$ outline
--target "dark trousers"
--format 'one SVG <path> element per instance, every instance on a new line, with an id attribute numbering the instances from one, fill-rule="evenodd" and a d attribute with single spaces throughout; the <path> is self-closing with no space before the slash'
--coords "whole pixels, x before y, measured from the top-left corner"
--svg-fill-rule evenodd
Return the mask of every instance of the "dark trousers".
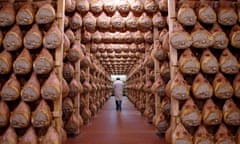
<path id="1" fill-rule="evenodd" d="M 121 112 L 122 106 L 121 108 L 122 101 L 120 100 L 116 100 L 116 110 L 120 110 Z"/>

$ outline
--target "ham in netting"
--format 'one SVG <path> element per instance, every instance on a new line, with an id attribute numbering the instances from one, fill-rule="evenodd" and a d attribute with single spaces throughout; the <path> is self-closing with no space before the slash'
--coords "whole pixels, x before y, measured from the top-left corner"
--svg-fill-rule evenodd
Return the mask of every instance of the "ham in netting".
<path id="1" fill-rule="evenodd" d="M 24 128 L 28 127 L 29 123 L 30 125 L 31 115 L 31 110 L 29 106 L 23 101 L 21 101 L 11 114 L 10 121 L 10 125 L 14 128 Z"/>
<path id="2" fill-rule="evenodd" d="M 76 11 L 72 17 L 71 16 L 70 22 L 70 26 L 72 30 L 76 30 L 81 28 L 83 24 L 83 21 L 80 15 L 79 15 Z M 91 26 L 93 25 L 88 25 Z"/>
<path id="3" fill-rule="evenodd" d="M 135 53 L 137 52 L 137 45 L 134 43 L 133 43 L 129 45 L 129 51 Z"/>
<path id="4" fill-rule="evenodd" d="M 10 126 L 9 126 L 5 132 L 4 131 L 3 135 L 1 135 L 0 139 L 0 143 L 3 144 L 18 144 L 18 137 L 14 129 Z"/>
<path id="5" fill-rule="evenodd" d="M 14 25 L 5 35 L 4 39 L 3 40 L 3 47 L 8 51 L 15 51 L 19 50 L 22 46 L 23 36 L 22 38 L 22 33 L 18 25 Z"/>
<path id="6" fill-rule="evenodd" d="M 210 133 L 208 133 L 208 132 L 204 125 L 200 125 L 196 131 L 194 135 L 194 136 L 193 140 L 194 144 L 200 144 L 204 143 L 209 144 L 214 144 L 213 135 L 212 137 Z"/>
<path id="7" fill-rule="evenodd" d="M 202 54 L 201 58 L 200 59 L 201 69 L 204 73 L 209 74 L 214 74 L 218 72 L 219 70 L 219 66 L 217 58 L 213 55 L 209 49 L 205 49 Z"/>
<path id="8" fill-rule="evenodd" d="M 172 132 L 172 143 L 175 144 L 192 144 L 192 137 L 191 135 L 186 129 L 183 125 L 182 123 L 179 123 L 176 127 Z"/>
<path id="9" fill-rule="evenodd" d="M 81 113 L 81 114 L 84 124 L 88 123 L 88 122 L 91 117 L 91 112 L 88 108 L 84 107 Z"/>
<path id="10" fill-rule="evenodd" d="M 164 81 L 167 82 L 170 80 L 170 70 L 169 63 L 166 59 L 162 64 L 160 68 L 160 73 Z"/>
<path id="11" fill-rule="evenodd" d="M 212 99 L 207 99 L 203 107 L 202 116 L 202 118 L 203 124 L 209 126 L 218 125 L 222 123 L 222 115 L 223 115 L 221 110 L 219 110 L 219 109 L 214 103 Z"/>
<path id="12" fill-rule="evenodd" d="M 46 80 L 41 88 L 41 95 L 44 99 L 49 100 L 55 100 L 60 97 L 61 93 L 60 88 L 61 83 L 58 78 L 55 72 L 54 71 L 52 72 L 51 73 L 47 80 Z"/>
<path id="13" fill-rule="evenodd" d="M 235 144 L 235 142 L 234 138 L 230 133 L 228 129 L 224 124 L 223 122 L 219 127 L 217 131 L 216 130 L 215 139 L 215 143 L 218 144 Z"/>
<path id="14" fill-rule="evenodd" d="M 190 34 L 183 29 L 182 25 L 177 22 L 175 22 L 174 25 L 173 33 L 171 35 L 170 40 L 170 44 L 176 49 L 184 49 L 189 48 L 192 44 L 192 38 Z"/>
<path id="15" fill-rule="evenodd" d="M 222 99 L 228 99 L 232 97 L 233 93 L 233 88 L 228 79 L 226 77 L 225 78 L 223 74 L 219 72 L 220 73 L 217 73 L 213 81 L 213 84 L 214 94 L 217 98 Z"/>
<path id="16" fill-rule="evenodd" d="M 1 19 L 0 24 L 0 26 L 3 27 L 13 25 L 15 22 L 15 18 L 16 14 L 14 9 L 14 5 L 11 3 L 5 3 L 1 6 L 3 7 L 0 9 L 0 21 Z"/>
<path id="17" fill-rule="evenodd" d="M 104 4 L 102 0 L 90 0 L 90 9 L 92 13 L 97 14 L 101 13 L 103 10 L 103 4 Z"/>
<path id="18" fill-rule="evenodd" d="M 162 47 L 160 43 L 159 43 L 157 47 L 157 49 L 152 50 L 154 56 L 157 60 L 162 61 L 166 60 L 168 56 L 168 54 Z"/>
<path id="19" fill-rule="evenodd" d="M 81 38 L 81 42 L 84 44 L 86 44 L 90 42 L 91 42 L 91 33 L 87 32 L 89 31 L 84 31 L 82 34 Z"/>
<path id="20" fill-rule="evenodd" d="M 219 4 L 219 8 L 217 14 L 218 22 L 222 25 L 227 26 L 231 26 L 236 24 L 238 19 L 237 14 L 235 10 L 231 5 L 232 5 L 231 2 L 223 2 Z"/>
<path id="21" fill-rule="evenodd" d="M 142 1 L 140 0 L 133 0 L 133 1 L 130 6 L 131 11 L 136 15 L 141 15 L 139 14 L 143 13 L 144 10 Z"/>
<path id="22" fill-rule="evenodd" d="M 93 33 L 92 36 L 92 42 L 95 43 L 100 43 L 102 40 L 102 36 L 100 32 L 98 31 L 97 31 Z"/>
<path id="23" fill-rule="evenodd" d="M 79 14 L 86 14 L 90 9 L 90 5 L 88 1 L 89 0 L 76 0 L 76 8 L 78 11 L 79 12 L 81 13 Z"/>
<path id="24" fill-rule="evenodd" d="M 74 110 L 74 107 L 72 99 L 68 97 L 66 97 L 63 101 L 62 106 L 63 114 L 63 118 L 65 121 L 69 120 L 69 119 L 71 116 Z"/>
<path id="25" fill-rule="evenodd" d="M 120 14 L 124 16 L 124 15 L 128 14 L 128 13 L 130 10 L 130 5 L 128 1 L 129 0 L 119 0 L 116 5 L 117 5 L 117 9 L 120 13 Z"/>
<path id="26" fill-rule="evenodd" d="M 38 138 L 35 131 L 33 127 L 29 127 L 25 134 L 23 135 L 19 142 L 19 144 L 38 144 Z"/>
<path id="27" fill-rule="evenodd" d="M 69 49 L 67 57 L 68 61 L 75 63 L 76 62 L 83 57 L 83 55 L 81 51 L 80 46 L 77 44 L 73 44 L 72 48 L 70 49 Z"/>
<path id="28" fill-rule="evenodd" d="M 104 0 L 104 4 L 103 7 L 105 12 L 110 15 L 114 14 L 117 9 L 115 2 L 116 1 L 110 0 Z"/>
<path id="29" fill-rule="evenodd" d="M 159 0 L 158 2 L 159 10 L 162 12 L 168 12 L 168 0 Z"/>
<path id="30" fill-rule="evenodd" d="M 11 71 L 12 67 L 12 55 L 7 51 L 5 50 L 1 52 L 0 55 L 0 74 L 7 74 Z"/>
<path id="31" fill-rule="evenodd" d="M 146 43 L 152 44 L 153 42 L 153 33 L 150 31 L 146 32 L 144 35 L 144 39 Z"/>
<path id="32" fill-rule="evenodd" d="M 134 32 L 133 37 L 134 37 L 134 41 L 136 44 L 140 44 L 144 42 L 144 38 L 143 34 L 139 31 L 135 31 L 137 32 Z"/>
<path id="33" fill-rule="evenodd" d="M 69 92 L 68 96 L 72 98 L 76 97 L 79 93 L 80 89 L 79 82 L 74 79 L 73 78 L 69 85 Z"/>
<path id="34" fill-rule="evenodd" d="M 192 85 L 192 90 L 193 96 L 197 99 L 204 99 L 211 98 L 213 94 L 213 89 L 209 81 L 205 78 L 204 77 L 200 72 L 195 78 Z"/>
<path id="35" fill-rule="evenodd" d="M 158 12 L 154 14 L 153 19 L 153 26 L 160 28 L 164 28 L 165 27 L 167 23 L 165 19 L 160 12 Z"/>
<path id="36" fill-rule="evenodd" d="M 62 35 L 58 27 L 57 23 L 53 23 L 51 27 L 44 36 L 43 40 L 43 44 L 45 48 L 51 49 L 55 49 L 59 47 L 61 45 L 62 39 Z"/>
<path id="37" fill-rule="evenodd" d="M 16 17 L 16 23 L 19 25 L 31 25 L 34 21 L 35 16 L 33 8 L 34 7 L 30 4 L 32 3 L 27 3 L 23 5 L 18 11 Z"/>
<path id="38" fill-rule="evenodd" d="M 4 127 L 8 126 L 9 121 L 10 113 L 8 106 L 2 99 L 0 102 L 0 127 Z"/>
<path id="39" fill-rule="evenodd" d="M 73 65 L 71 63 L 67 62 L 68 63 L 64 63 L 63 68 L 63 78 L 68 82 L 69 82 L 73 79 L 75 70 L 74 69 Z"/>
<path id="40" fill-rule="evenodd" d="M 80 127 L 80 122 L 78 118 L 75 113 L 72 113 L 71 117 L 69 119 L 66 123 L 64 127 L 65 131 L 66 129 L 67 134 L 76 134 L 78 131 Z"/>
<path id="41" fill-rule="evenodd" d="M 179 72 L 178 72 L 170 85 L 170 96 L 171 96 L 178 100 L 187 100 L 190 96 L 190 90 L 189 86 L 185 80 L 184 81 L 183 75 Z"/>
<path id="42" fill-rule="evenodd" d="M 192 52 L 190 48 L 189 48 L 185 50 L 181 55 L 179 59 L 179 67 L 181 72 L 185 74 L 197 74 L 200 70 L 200 63 L 197 58 Z"/>
<path id="43" fill-rule="evenodd" d="M 235 48 L 240 48 L 240 39 L 239 41 L 240 35 L 240 26 L 237 24 L 233 26 L 230 33 L 229 38 L 231 42 L 231 45 Z"/>
<path id="44" fill-rule="evenodd" d="M 69 28 L 69 30 L 68 28 L 65 32 L 65 34 L 68 38 L 71 44 L 74 43 L 75 39 L 75 35 L 73 31 Z"/>
<path id="45" fill-rule="evenodd" d="M 212 28 L 211 31 L 210 31 L 214 39 L 214 41 L 213 48 L 218 49 L 222 49 L 227 48 L 229 40 L 225 33 L 221 28 L 218 23 L 214 23 Z"/>
<path id="46" fill-rule="evenodd" d="M 111 25 L 114 30 L 120 31 L 124 31 L 125 29 L 125 19 L 121 16 L 119 12 L 118 11 L 116 12 L 115 13 L 111 18 Z"/>
<path id="47" fill-rule="evenodd" d="M 215 12 L 213 8 L 214 7 L 212 7 L 206 3 L 202 3 L 201 5 L 200 3 L 200 6 L 197 11 L 198 20 L 202 22 L 203 23 L 208 24 L 212 24 L 216 22 L 217 21 L 217 17 Z"/>
<path id="48" fill-rule="evenodd" d="M 200 25 L 200 23 L 196 23 L 193 30 L 191 34 L 192 38 L 193 41 L 192 46 L 196 48 L 206 48 L 211 47 L 214 43 L 214 39 L 211 33 L 209 32 Z"/>
<path id="49" fill-rule="evenodd" d="M 165 95 L 165 84 L 161 76 L 158 76 L 158 77 L 153 84 L 151 88 L 151 92 L 154 93 L 158 94 L 159 96 L 164 97 Z"/>
<path id="50" fill-rule="evenodd" d="M 224 49 L 219 59 L 219 65 L 222 72 L 226 74 L 237 74 L 239 71 L 239 65 L 236 57 L 232 54 L 228 48 Z"/>
<path id="51" fill-rule="evenodd" d="M 39 8 L 35 16 L 35 20 L 37 24 L 46 24 L 50 23 L 54 21 L 56 17 L 56 14 L 54 9 L 52 5 L 48 3 L 46 4 L 45 4 L 40 7 Z"/>
<path id="52" fill-rule="evenodd" d="M 149 30 L 152 30 L 152 24 L 153 26 L 152 21 L 152 19 L 144 12 L 139 18 L 137 21 L 138 29 L 142 31 L 143 32 L 145 32 Z"/>
<path id="53" fill-rule="evenodd" d="M 144 10 L 148 13 L 155 13 L 158 9 L 158 7 L 154 0 L 147 0 L 145 1 L 143 7 L 144 5 Z"/>
<path id="54" fill-rule="evenodd" d="M 47 74 L 51 72 L 53 68 L 54 64 L 53 58 L 50 52 L 45 48 L 43 48 L 39 55 L 36 58 L 33 63 L 33 68 L 35 73 L 38 74 Z"/>
<path id="55" fill-rule="evenodd" d="M 24 47 L 26 47 L 28 49 L 36 49 L 41 47 L 42 46 L 43 38 L 41 31 L 40 32 L 39 28 L 37 24 L 34 24 L 30 30 L 25 34 L 23 41 Z"/>
<path id="56" fill-rule="evenodd" d="M 76 0 L 66 0 L 65 3 L 65 12 L 69 12 L 70 13 L 75 11 L 76 7 Z"/>
<path id="57" fill-rule="evenodd" d="M 178 22 L 185 26 L 194 26 L 197 20 L 197 17 L 194 11 L 190 6 L 188 3 L 184 3 L 179 9 L 177 14 L 177 18 Z"/>
<path id="58" fill-rule="evenodd" d="M 226 100 L 222 110 L 223 110 L 223 119 L 226 124 L 233 126 L 239 126 L 240 124 L 240 110 L 237 106 L 232 99 L 227 99 L 229 100 Z"/>
<path id="59" fill-rule="evenodd" d="M 199 126 L 201 124 L 202 116 L 200 110 L 196 107 L 198 106 L 194 103 L 193 98 L 192 100 L 191 98 L 187 100 L 184 104 L 181 110 L 180 115 L 181 122 L 186 126 L 189 127 L 195 126 Z"/>
<path id="60" fill-rule="evenodd" d="M 137 26 L 137 19 L 132 12 L 129 12 L 129 13 L 125 20 L 126 27 L 129 31 L 133 32 L 131 31 L 136 31 L 138 27 Z"/>
<path id="61" fill-rule="evenodd" d="M 20 82 L 19 82 L 14 74 L 12 74 L 10 78 L 8 80 L 3 86 L 1 92 L 1 99 L 5 101 L 10 101 L 17 100 L 19 98 L 20 94 L 21 86 L 20 87 Z"/>
<path id="62" fill-rule="evenodd" d="M 95 32 L 97 24 L 97 20 L 96 19 L 91 12 L 88 12 L 83 18 L 83 25 L 87 31 L 91 32 Z"/>
<path id="63" fill-rule="evenodd" d="M 59 144 L 62 143 L 58 140 L 60 140 L 59 135 L 55 128 L 52 126 L 51 125 L 48 129 L 47 133 L 46 134 L 43 138 L 42 140 L 42 144 Z"/>
<path id="64" fill-rule="evenodd" d="M 37 107 L 33 113 L 32 112 L 31 122 L 33 126 L 33 127 L 37 128 L 41 128 L 46 127 L 50 125 L 52 120 L 52 114 L 50 108 L 46 102 L 42 99 Z"/>
<path id="65" fill-rule="evenodd" d="M 164 115 L 166 115 L 168 118 L 170 115 L 170 109 L 171 105 L 170 98 L 166 96 L 162 99 L 160 107 L 162 108 Z"/>
<path id="66" fill-rule="evenodd" d="M 13 70 L 15 74 L 27 74 L 31 72 L 33 63 L 32 60 L 32 58 L 30 53 L 28 49 L 24 48 L 21 53 L 20 53 L 16 59 L 13 64 Z"/>
<path id="67" fill-rule="evenodd" d="M 21 90 L 21 98 L 23 101 L 30 102 L 37 101 L 35 100 L 39 99 L 40 95 L 40 84 L 36 75 L 37 74 L 33 72 L 30 78 L 27 82 L 23 87 Z"/>
<path id="68" fill-rule="evenodd" d="M 92 43 L 94 44 L 91 44 L 90 48 L 90 52 L 95 54 L 98 50 L 98 44 Z"/>
<path id="69" fill-rule="evenodd" d="M 113 41 L 113 34 L 109 32 L 104 32 L 106 33 L 103 33 L 102 37 L 102 41 L 105 43 L 112 43 Z"/>
<path id="70" fill-rule="evenodd" d="M 160 112 L 156 117 L 156 120 L 154 124 L 158 131 L 158 132 L 163 133 L 165 133 L 169 126 L 169 122 L 167 118 L 163 113 L 164 112 Z"/>
<path id="71" fill-rule="evenodd" d="M 98 28 L 102 31 L 110 30 L 111 28 L 111 18 L 107 16 L 103 11 L 98 17 L 97 20 L 97 24 Z"/>

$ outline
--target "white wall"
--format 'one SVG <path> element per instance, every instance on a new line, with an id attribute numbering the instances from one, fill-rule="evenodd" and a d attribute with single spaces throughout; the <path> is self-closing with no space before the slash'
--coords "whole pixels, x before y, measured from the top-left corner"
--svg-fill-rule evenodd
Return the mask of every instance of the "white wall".
<path id="1" fill-rule="evenodd" d="M 126 75 L 111 75 L 111 80 L 114 81 L 115 81 L 117 77 L 121 78 L 119 79 L 125 82 L 126 80 Z"/>

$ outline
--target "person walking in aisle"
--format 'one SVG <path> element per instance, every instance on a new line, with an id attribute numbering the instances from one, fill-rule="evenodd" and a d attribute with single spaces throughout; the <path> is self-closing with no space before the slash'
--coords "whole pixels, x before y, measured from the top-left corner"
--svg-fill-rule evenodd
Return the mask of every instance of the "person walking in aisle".
<path id="1" fill-rule="evenodd" d="M 120 110 L 122 110 L 122 106 L 120 105 L 122 105 L 122 101 L 123 93 L 124 83 L 119 79 L 121 78 L 117 77 L 115 82 L 113 83 L 113 87 L 115 99 L 116 105 L 116 110 L 122 111 Z"/>

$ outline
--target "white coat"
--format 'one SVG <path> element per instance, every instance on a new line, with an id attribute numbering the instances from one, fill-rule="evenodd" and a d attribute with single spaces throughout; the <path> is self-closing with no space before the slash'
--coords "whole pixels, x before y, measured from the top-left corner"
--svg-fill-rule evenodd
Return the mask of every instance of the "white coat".
<path id="1" fill-rule="evenodd" d="M 121 80 L 116 80 L 113 84 L 113 88 L 116 101 L 117 100 L 122 100 L 123 92 L 124 84 Z"/>

